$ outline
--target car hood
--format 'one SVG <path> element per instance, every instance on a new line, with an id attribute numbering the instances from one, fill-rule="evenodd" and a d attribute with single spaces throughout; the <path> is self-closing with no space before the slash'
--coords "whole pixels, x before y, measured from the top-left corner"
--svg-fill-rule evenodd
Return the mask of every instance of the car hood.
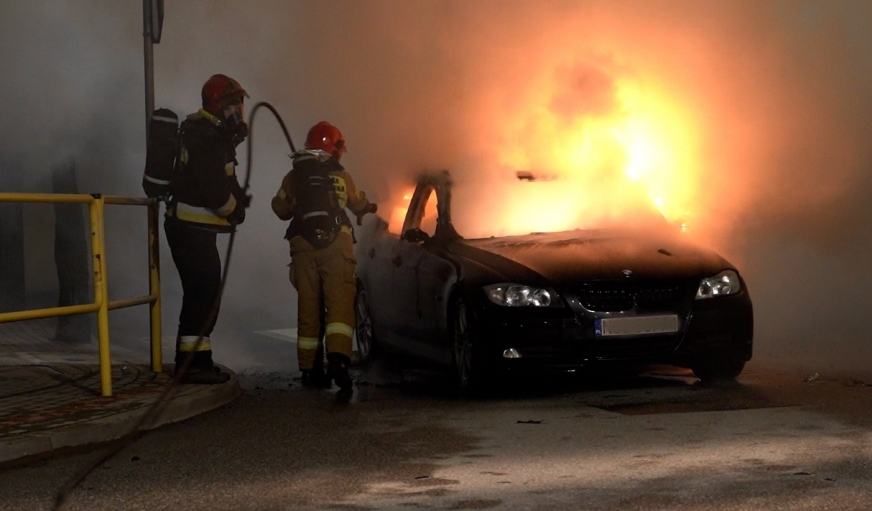
<path id="1" fill-rule="evenodd" d="M 465 239 L 458 242 L 451 251 L 486 265 L 508 277 L 518 275 L 517 265 L 521 265 L 553 282 L 563 282 L 625 278 L 628 270 L 636 278 L 695 278 L 711 276 L 725 269 L 736 268 L 715 252 L 691 244 L 677 235 L 654 235 L 642 231 L 609 229 L 605 230 L 582 230 L 485 239 Z"/>

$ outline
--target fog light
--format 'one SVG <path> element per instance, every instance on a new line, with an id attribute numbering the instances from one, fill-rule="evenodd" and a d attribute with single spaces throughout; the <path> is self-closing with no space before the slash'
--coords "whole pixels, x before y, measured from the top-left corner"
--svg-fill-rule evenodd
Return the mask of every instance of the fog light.
<path id="1" fill-rule="evenodd" d="M 504 350 L 503 355 L 504 358 L 510 359 L 514 359 L 521 358 L 520 354 L 517 350 L 513 348 L 509 348 L 509 349 Z"/>

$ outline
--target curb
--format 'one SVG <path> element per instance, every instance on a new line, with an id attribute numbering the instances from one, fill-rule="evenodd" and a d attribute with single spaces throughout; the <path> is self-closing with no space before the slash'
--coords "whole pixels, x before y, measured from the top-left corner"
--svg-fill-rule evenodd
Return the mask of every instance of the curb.
<path id="1" fill-rule="evenodd" d="M 128 400 L 126 410 L 109 416 L 34 433 L 23 433 L 0 439 L 0 463 L 10 462 L 24 458 L 50 454 L 56 450 L 94 444 L 104 444 L 123 438 L 136 430 L 141 432 L 151 430 L 161 426 L 185 420 L 228 404 L 242 393 L 237 374 L 230 372 L 232 380 L 220 385 L 180 385 L 175 388 L 171 397 L 162 405 L 162 409 L 155 419 L 136 427 L 143 417 L 156 401 L 160 394 L 134 397 Z"/>

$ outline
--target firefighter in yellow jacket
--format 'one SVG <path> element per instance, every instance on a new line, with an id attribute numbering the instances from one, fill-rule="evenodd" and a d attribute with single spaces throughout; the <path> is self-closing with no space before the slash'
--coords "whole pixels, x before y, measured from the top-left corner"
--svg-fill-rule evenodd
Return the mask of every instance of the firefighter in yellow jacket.
<path id="1" fill-rule="evenodd" d="M 355 326 L 354 299 L 356 288 L 352 227 L 346 208 L 359 217 L 377 209 L 356 186 L 350 175 L 339 162 L 346 149 L 345 141 L 339 129 L 324 120 L 311 128 L 306 139 L 305 148 L 292 154 L 293 167 L 287 174 L 270 206 L 280 219 L 291 221 L 286 234 L 291 249 L 290 281 L 298 293 L 298 358 L 304 386 L 328 386 L 332 378 L 341 389 L 350 389 L 353 384 L 348 372 L 352 351 L 352 337 Z M 324 373 L 318 358 L 323 314 L 328 373 Z"/>

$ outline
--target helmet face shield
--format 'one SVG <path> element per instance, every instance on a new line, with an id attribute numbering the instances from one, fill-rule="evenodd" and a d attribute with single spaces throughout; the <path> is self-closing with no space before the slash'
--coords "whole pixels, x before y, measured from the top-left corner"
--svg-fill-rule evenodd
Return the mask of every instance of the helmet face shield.
<path id="1" fill-rule="evenodd" d="M 244 105 L 241 99 L 224 106 L 221 110 L 220 117 L 225 126 L 231 135 L 234 146 L 245 140 L 248 134 L 248 127 L 245 120 L 245 112 Z"/>
<path id="2" fill-rule="evenodd" d="M 242 123 L 245 123 L 245 114 L 244 103 L 241 101 L 235 101 L 222 108 L 222 116 L 223 120 L 227 125 L 231 126 Z"/>
<path id="3" fill-rule="evenodd" d="M 333 153 L 334 156 L 338 161 L 341 157 L 347 150 L 344 139 L 340 139 L 334 142 L 334 147 L 335 149 Z"/>

